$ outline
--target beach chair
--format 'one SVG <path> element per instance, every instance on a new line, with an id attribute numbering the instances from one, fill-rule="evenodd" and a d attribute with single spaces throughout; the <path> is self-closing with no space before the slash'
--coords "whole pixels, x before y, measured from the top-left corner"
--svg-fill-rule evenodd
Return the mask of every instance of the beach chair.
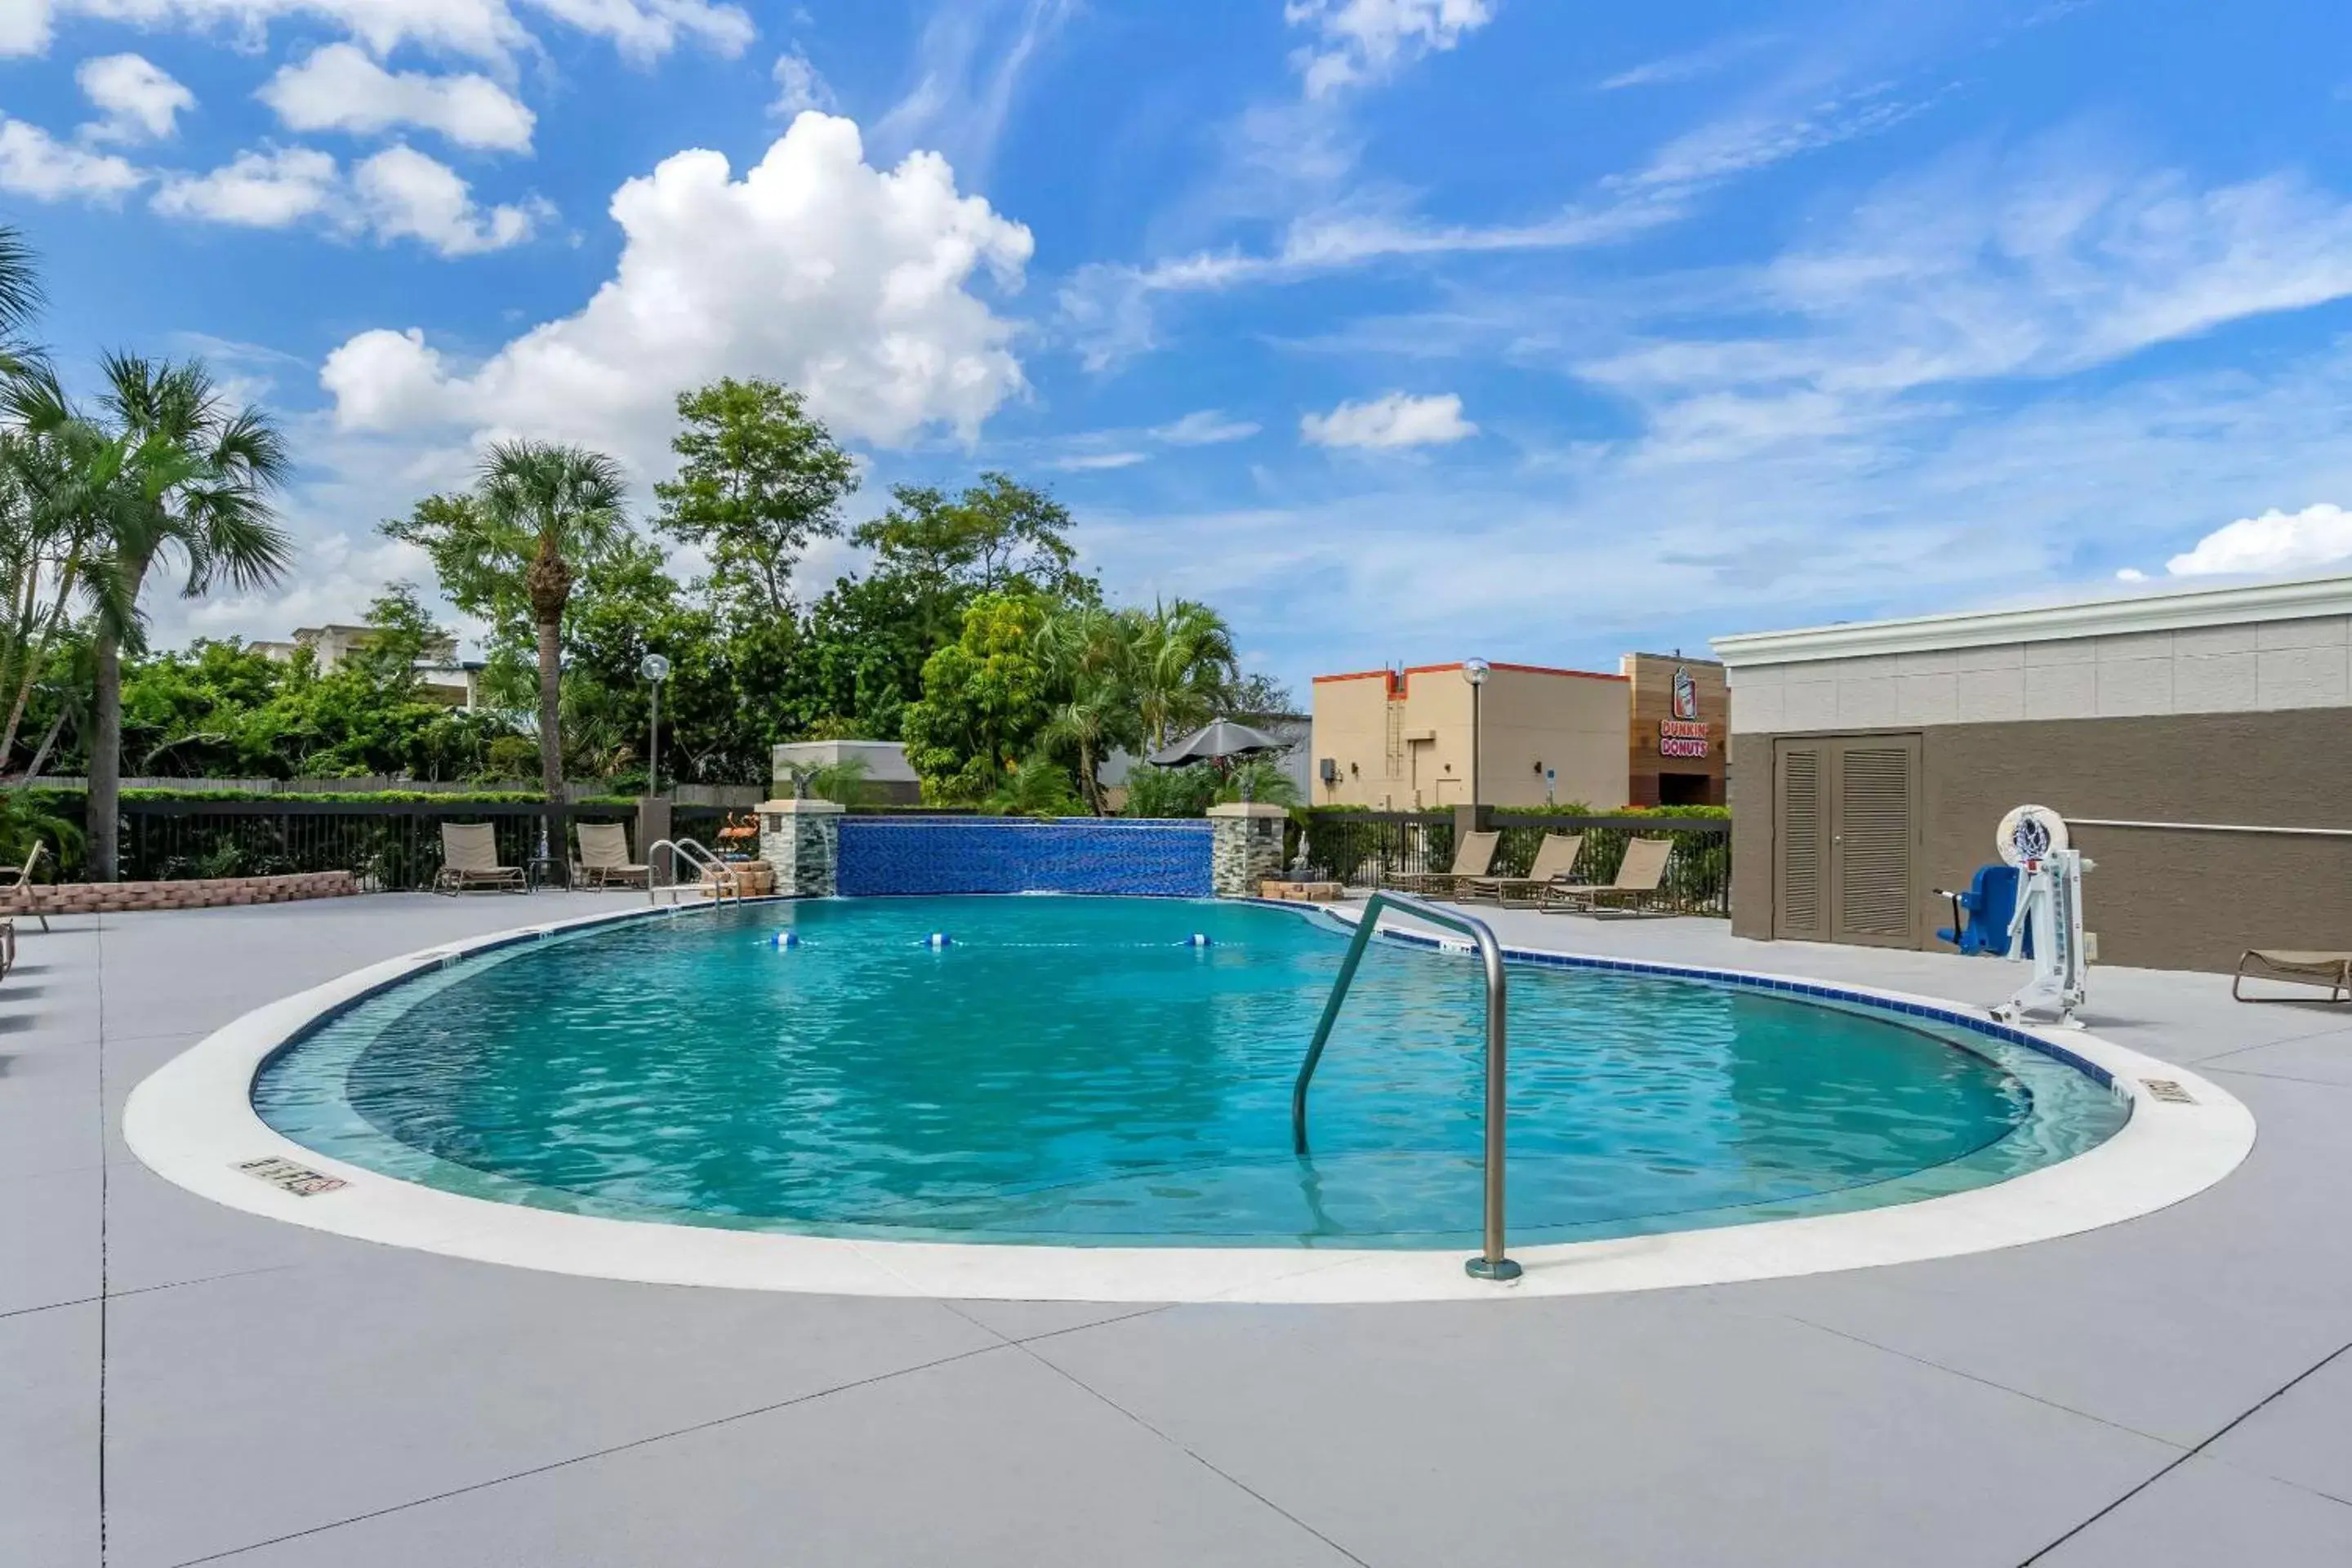
<path id="1" fill-rule="evenodd" d="M 649 886 L 650 866 L 630 862 L 625 826 L 616 823 L 582 823 L 576 825 L 579 856 L 575 865 L 575 884 L 598 888 L 609 887 L 615 881 L 641 886 Z"/>
<path id="2" fill-rule="evenodd" d="M 19 913 L 32 913 L 39 920 L 42 931 L 48 931 L 50 928 L 46 913 L 32 908 L 31 878 L 39 862 L 47 852 L 45 841 L 36 840 L 14 886 L 8 889 L 5 904 L 0 905 L 12 918 L 8 937 L 8 961 L 13 963 L 14 953 L 13 916 Z"/>
<path id="3" fill-rule="evenodd" d="M 1490 898 L 1503 907 L 1528 908 L 1538 905 L 1546 889 L 1570 884 L 1583 840 L 1582 835 L 1546 833 L 1526 876 L 1520 877 L 1484 877 L 1468 879 L 1465 886 L 1466 898 Z"/>
<path id="4" fill-rule="evenodd" d="M 1442 873 L 1402 874 L 1391 878 L 1386 885 L 1398 890 L 1426 896 L 1442 897 L 1453 894 L 1459 881 L 1488 876 L 1500 836 L 1499 831 L 1475 831 L 1462 835 L 1451 870 Z"/>
<path id="5" fill-rule="evenodd" d="M 1660 889 L 1675 847 L 1671 839 L 1629 839 L 1615 879 L 1610 883 L 1589 886 L 1557 886 L 1541 890 L 1538 908 L 1553 912 L 1622 913 L 1640 911 Z"/>
<path id="6" fill-rule="evenodd" d="M 2253 977 L 2281 980 L 2315 986 L 2326 985 L 2329 1004 L 2352 999 L 2352 952 L 2287 950 L 2246 950 L 2242 954 L 2232 981 L 2232 999 L 2252 1004 L 2304 1000 L 2294 996 L 2245 996 L 2241 990 L 2251 963 L 2258 967 Z"/>
<path id="7" fill-rule="evenodd" d="M 493 826 L 489 824 L 445 823 L 441 825 L 444 859 L 434 884 L 434 891 L 454 895 L 475 888 L 525 892 L 529 890 L 523 868 L 499 865 Z"/>

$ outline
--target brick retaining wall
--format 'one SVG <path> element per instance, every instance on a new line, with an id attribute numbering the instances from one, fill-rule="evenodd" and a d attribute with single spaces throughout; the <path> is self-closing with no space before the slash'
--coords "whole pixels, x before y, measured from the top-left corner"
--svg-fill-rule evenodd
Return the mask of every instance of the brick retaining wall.
<path id="1" fill-rule="evenodd" d="M 79 914 L 157 910 L 183 910 L 268 903 L 352 895 L 359 890 L 351 872 L 336 870 L 277 876 L 104 883 L 35 884 L 0 902 L 0 914 Z"/>

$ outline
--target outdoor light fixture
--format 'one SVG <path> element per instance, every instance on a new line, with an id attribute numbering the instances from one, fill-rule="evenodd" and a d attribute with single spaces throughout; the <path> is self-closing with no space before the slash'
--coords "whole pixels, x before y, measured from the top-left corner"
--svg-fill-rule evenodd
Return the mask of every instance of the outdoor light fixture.
<path id="1" fill-rule="evenodd" d="M 1475 808 L 1479 802 L 1480 722 L 1484 687 L 1491 672 L 1491 666 L 1484 658 L 1471 658 L 1464 662 L 1462 668 L 1464 677 L 1473 689 L 1473 716 L 1469 775 L 1470 783 L 1470 803 Z"/>
<path id="2" fill-rule="evenodd" d="M 639 673 L 651 683 L 651 710 L 650 714 L 647 794 L 658 794 L 658 710 L 660 683 L 671 673 L 672 662 L 664 655 L 648 652 L 640 663 Z"/>

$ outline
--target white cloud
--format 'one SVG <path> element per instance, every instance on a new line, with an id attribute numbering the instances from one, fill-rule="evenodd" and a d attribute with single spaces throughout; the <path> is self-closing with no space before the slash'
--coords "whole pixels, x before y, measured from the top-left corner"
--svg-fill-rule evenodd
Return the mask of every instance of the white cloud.
<path id="1" fill-rule="evenodd" d="M 144 182 L 145 174 L 120 156 L 99 153 L 58 142 L 47 132 L 26 121 L 0 117 L 0 188 L 45 202 L 76 196 L 110 202 Z"/>
<path id="2" fill-rule="evenodd" d="M 338 43 L 317 49 L 301 61 L 284 65 L 257 95 L 294 132 L 342 131 L 369 135 L 402 124 L 435 131 L 460 147 L 527 153 L 536 121 L 532 110 L 488 77 L 474 73 L 445 75 L 387 71 L 354 45 Z"/>
<path id="3" fill-rule="evenodd" d="M 139 55 L 127 53 L 87 59 L 77 68 L 76 78 L 86 97 L 101 113 L 102 119 L 83 127 L 82 135 L 92 140 L 133 142 L 166 140 L 175 133 L 177 114 L 194 108 L 196 101 L 192 90 Z"/>
<path id="4" fill-rule="evenodd" d="M 1113 470 L 1132 467 L 1150 460 L 1148 454 L 1132 450 L 1076 455 L 1057 459 L 1050 466 L 1065 471 L 1092 471 Z"/>
<path id="5" fill-rule="evenodd" d="M 2285 573 L 2352 561 L 2352 513 L 2333 503 L 2318 503 L 2290 514 L 2273 509 L 2256 517 L 2239 519 L 2204 536 L 2189 551 L 2168 559 L 2166 570 L 2174 576 Z"/>
<path id="6" fill-rule="evenodd" d="M 936 154 L 915 154 L 887 173 L 866 164 L 858 129 L 849 121 L 803 113 L 739 180 L 718 152 L 682 152 L 619 188 L 610 208 L 625 238 L 616 273 L 579 312 L 527 331 L 468 373 L 446 363 L 419 332 L 363 332 L 331 353 L 320 374 L 345 429 L 439 427 L 555 437 L 604 446 L 652 473 L 665 467 L 676 392 L 723 374 L 775 376 L 803 389 L 815 411 L 846 436 L 895 444 L 934 424 L 972 437 L 986 416 L 1026 385 L 1011 346 L 1014 330 L 970 289 L 982 268 L 1004 289 L 1017 288 L 1033 247 L 1029 231 L 955 189 L 953 171 Z"/>
<path id="7" fill-rule="evenodd" d="M 796 49 L 779 55 L 772 72 L 779 92 L 770 107 L 770 113 L 787 119 L 809 110 L 830 111 L 835 107 L 835 96 L 825 80 L 803 54 Z"/>
<path id="8" fill-rule="evenodd" d="M 355 165 L 352 178 L 354 195 L 370 227 L 382 239 L 415 237 L 444 256 L 455 257 L 504 248 L 529 239 L 533 232 L 540 208 L 499 205 L 486 210 L 477 204 L 466 181 L 447 166 L 403 144 L 387 149 Z"/>
<path id="9" fill-rule="evenodd" d="M 160 30 L 166 27 L 226 32 L 243 43 L 262 44 L 273 21 L 289 20 L 339 29 L 381 58 L 404 47 L 506 65 L 536 48 L 536 42 L 507 0 L 0 0 L 0 55 L 45 53 L 57 16 L 83 15 Z M 625 58 L 641 64 L 666 55 L 682 44 L 698 43 L 730 58 L 740 52 L 756 34 L 751 19 L 739 6 L 703 0 L 524 0 L 530 9 L 592 37 L 607 37 Z"/>
<path id="10" fill-rule="evenodd" d="M 1478 426 L 1463 419 L 1461 397 L 1452 394 L 1417 397 L 1395 392 L 1365 403 L 1343 402 L 1328 415 L 1309 413 L 1301 419 L 1301 437 L 1309 443 L 1334 447 L 1388 449 L 1453 443 L 1474 434 Z"/>
<path id="11" fill-rule="evenodd" d="M 1354 83 L 1381 79 L 1402 65 L 1433 53 L 1451 50 L 1468 34 L 1491 21 L 1495 8 L 1490 0 L 1286 0 L 1285 18 L 1290 25 L 1312 26 L 1319 36 L 1319 44 L 1298 50 L 1293 57 L 1309 97 L 1320 97 Z"/>
<path id="12" fill-rule="evenodd" d="M 291 147 L 242 152 L 228 163 L 203 175 L 178 174 L 166 176 L 153 201 L 154 209 L 164 216 L 255 227 L 280 228 L 329 213 L 338 200 L 339 170 L 332 156 L 312 149 Z"/>
<path id="13" fill-rule="evenodd" d="M 1774 40 L 1769 35 L 1734 36 L 1690 51 L 1657 58 L 1608 77 L 1598 84 L 1599 90 L 1609 91 L 1682 83 L 1716 73 L 1737 59 Z"/>
<path id="14" fill-rule="evenodd" d="M 1154 428 L 1150 433 L 1160 441 L 1178 446 L 1197 446 L 1221 444 L 1244 439 L 1258 433 L 1261 427 L 1257 423 L 1228 419 L 1221 410 L 1210 409 L 1189 413 L 1171 424 Z"/>
<path id="15" fill-rule="evenodd" d="M 334 157 L 313 148 L 292 147 L 247 150 L 207 174 L 167 174 L 152 204 L 165 216 L 277 229 L 315 219 L 340 235 L 370 234 L 381 243 L 413 238 L 448 258 L 502 248 L 530 238 L 545 209 L 541 205 L 480 206 L 465 181 L 446 165 L 401 144 L 354 164 L 346 180 Z"/>
<path id="16" fill-rule="evenodd" d="M 903 95 L 873 126 L 872 140 L 886 155 L 922 149 L 937 149 L 970 179 L 981 179 L 990 166 L 1024 79 L 1078 6 L 1077 0 L 956 0 L 932 7 L 915 48 L 915 79 Z"/>

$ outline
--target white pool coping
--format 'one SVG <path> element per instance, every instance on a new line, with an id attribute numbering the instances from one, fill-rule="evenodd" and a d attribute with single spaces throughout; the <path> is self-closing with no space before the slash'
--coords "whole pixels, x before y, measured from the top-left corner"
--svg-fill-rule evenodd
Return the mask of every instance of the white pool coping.
<path id="1" fill-rule="evenodd" d="M 1465 1251 L 1262 1247 L 1148 1247 L 868 1240 L 603 1218 L 459 1195 L 344 1163 L 293 1142 L 263 1122 L 251 1105 L 251 1085 L 266 1060 L 320 1017 L 392 983 L 488 946 L 643 914 L 601 914 L 456 942 L 377 963 L 255 1010 L 220 1028 L 139 1083 L 125 1106 L 124 1135 L 136 1157 L 170 1182 L 235 1209 L 362 1240 L 543 1271 L 649 1283 L 884 1297 L 1132 1302 L 1352 1303 L 1527 1299 L 1757 1280 L 1959 1256 L 2064 1237 L 2137 1218 L 2185 1200 L 2226 1177 L 2252 1151 L 2256 1125 L 2245 1105 L 2205 1078 L 2080 1030 L 2021 1029 L 2107 1072 L 2133 1100 L 2132 1115 L 2116 1134 L 2085 1153 L 1980 1189 L 1855 1212 L 1602 1240 L 1511 1247 L 1525 1274 L 1508 1286 L 1472 1280 L 1463 1270 Z M 1861 985 L 1697 965 L 1607 959 L 1609 967 L 1685 976 L 1697 972 L 1817 988 L 1864 1001 L 1927 1005 L 1955 1018 L 1983 1016 L 1968 1004 Z M 238 1167 L 275 1157 L 342 1181 L 338 1190 L 300 1197 Z M 2155 1098 L 2147 1079 L 2177 1083 L 2189 1103 Z M 1553 950 L 1508 947 L 1515 957 L 1582 957 Z M 694 918 L 694 908 L 655 918 Z"/>

